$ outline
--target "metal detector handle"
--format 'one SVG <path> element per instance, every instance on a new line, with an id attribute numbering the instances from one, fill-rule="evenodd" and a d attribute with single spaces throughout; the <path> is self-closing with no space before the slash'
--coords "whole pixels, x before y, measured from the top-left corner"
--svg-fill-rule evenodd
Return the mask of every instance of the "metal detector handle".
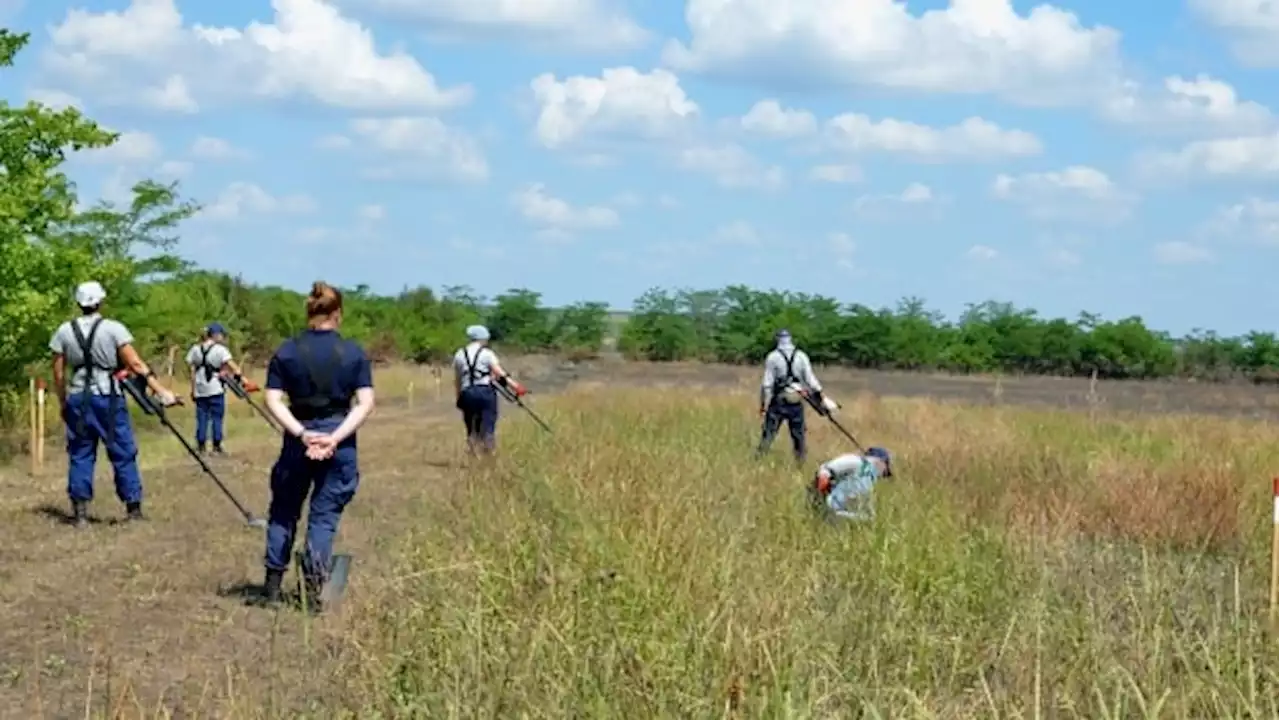
<path id="1" fill-rule="evenodd" d="M 494 385 L 500 395 L 504 397 L 506 400 L 515 404 L 528 413 L 541 428 L 548 433 L 552 435 L 552 428 L 544 421 L 530 408 L 522 402 L 521 398 L 504 385 L 498 384 Z"/>
<path id="2" fill-rule="evenodd" d="M 114 378 L 145 414 L 160 417 L 164 416 L 164 407 L 148 395 L 146 391 L 145 378 L 125 371 L 119 371 Z"/>
<path id="3" fill-rule="evenodd" d="M 809 405 L 820 415 L 824 417 L 832 423 L 840 433 L 852 442 L 856 449 L 862 452 L 866 451 L 853 434 L 843 426 L 830 410 L 825 407 L 815 398 L 811 392 L 806 392 L 803 396 Z"/>

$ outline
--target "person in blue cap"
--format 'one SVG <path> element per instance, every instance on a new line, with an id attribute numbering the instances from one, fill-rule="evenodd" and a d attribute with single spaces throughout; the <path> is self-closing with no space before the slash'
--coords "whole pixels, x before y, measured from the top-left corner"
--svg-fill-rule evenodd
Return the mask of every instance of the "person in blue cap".
<path id="1" fill-rule="evenodd" d="M 893 477 L 890 452 L 882 447 L 871 447 L 861 455 L 853 453 L 844 454 L 823 463 L 816 472 L 810 489 L 812 501 L 820 508 L 824 508 L 836 517 L 860 521 L 871 520 L 874 516 L 873 491 L 879 479 Z"/>
<path id="2" fill-rule="evenodd" d="M 264 402 L 284 430 L 280 454 L 271 471 L 271 494 L 264 560 L 265 580 L 259 603 L 273 606 L 282 600 L 282 581 L 288 566 L 303 505 L 309 499 L 305 544 L 300 563 L 306 601 L 311 609 L 320 610 L 320 597 L 332 569 L 333 546 L 341 516 L 355 495 L 360 481 L 356 433 L 373 410 L 375 401 L 370 360 L 360 345 L 339 335 L 343 303 L 342 292 L 326 283 L 316 281 L 306 302 L 308 330 L 282 343 L 268 364 Z"/>
<path id="3" fill-rule="evenodd" d="M 130 331 L 118 321 L 103 317 L 100 310 L 107 293 L 98 282 L 85 282 L 76 288 L 74 297 L 81 316 L 61 324 L 51 336 L 53 386 L 66 428 L 66 446 L 68 455 L 67 488 L 72 507 L 72 523 L 80 529 L 89 526 L 87 507 L 93 498 L 93 480 L 99 441 L 103 442 L 113 469 L 117 496 L 125 505 L 128 520 L 142 520 L 143 487 L 137 464 L 137 447 L 129 412 L 116 373 L 124 367 L 145 380 L 148 387 L 163 406 L 174 406 L 179 400 L 160 383 L 132 345 L 133 337 Z"/>
<path id="4" fill-rule="evenodd" d="M 788 330 L 782 329 L 775 334 L 776 346 L 766 357 L 760 393 L 759 413 L 763 420 L 760 441 L 757 451 L 757 457 L 763 456 L 770 448 L 783 422 L 787 423 L 796 462 L 803 463 L 807 453 L 804 405 L 809 397 L 822 405 L 826 404 L 822 394 L 822 386 L 813 371 L 808 355 L 796 347 Z"/>
<path id="5" fill-rule="evenodd" d="M 196 407 L 196 439 L 199 452 L 205 453 L 212 425 L 213 454 L 224 454 L 223 440 L 226 403 L 222 375 L 227 369 L 239 380 L 242 371 L 232 358 L 232 354 L 225 344 L 225 328 L 215 321 L 206 327 L 202 340 L 190 348 L 185 359 L 191 373 L 191 395 Z"/>
<path id="6" fill-rule="evenodd" d="M 454 383 L 456 398 L 455 407 L 461 411 L 467 434 L 467 449 L 469 454 L 475 454 L 478 448 L 482 454 L 492 454 L 496 444 L 496 428 L 499 411 L 496 383 L 514 392 L 517 397 L 525 396 L 527 390 L 504 371 L 495 352 L 487 346 L 490 336 L 488 329 L 481 325 L 471 325 L 465 332 L 470 343 L 456 351 L 453 359 Z"/>

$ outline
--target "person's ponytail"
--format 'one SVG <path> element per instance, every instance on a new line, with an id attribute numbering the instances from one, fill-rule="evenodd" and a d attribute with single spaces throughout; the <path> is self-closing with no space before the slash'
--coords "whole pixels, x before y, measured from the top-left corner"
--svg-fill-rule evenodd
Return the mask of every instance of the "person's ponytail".
<path id="1" fill-rule="evenodd" d="M 326 321 L 343 308 L 343 297 L 341 291 L 325 282 L 317 280 L 313 284 L 305 306 L 309 324 Z"/>

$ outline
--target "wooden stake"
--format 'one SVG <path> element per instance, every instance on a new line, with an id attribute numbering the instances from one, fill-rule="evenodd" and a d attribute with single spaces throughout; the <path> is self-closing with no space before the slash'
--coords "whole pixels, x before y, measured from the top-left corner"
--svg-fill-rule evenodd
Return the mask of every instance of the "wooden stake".
<path id="1" fill-rule="evenodd" d="M 46 421 L 46 400 L 47 396 L 46 383 L 40 378 L 37 382 L 37 443 L 36 447 L 37 467 L 43 471 L 45 453 Z"/>
<path id="2" fill-rule="evenodd" d="M 1275 477 L 1273 481 L 1273 543 L 1271 560 L 1270 613 L 1271 624 L 1273 630 L 1280 630 L 1280 587 L 1280 477 Z"/>
<path id="3" fill-rule="evenodd" d="M 37 444 L 36 397 L 36 382 L 33 376 L 29 381 L 29 429 L 30 433 L 29 446 L 29 451 L 31 462 L 31 474 L 36 474 L 38 470 L 36 448 Z"/>
<path id="4" fill-rule="evenodd" d="M 408 406 L 411 410 L 414 405 L 414 383 L 410 381 L 407 388 L 408 392 Z"/>

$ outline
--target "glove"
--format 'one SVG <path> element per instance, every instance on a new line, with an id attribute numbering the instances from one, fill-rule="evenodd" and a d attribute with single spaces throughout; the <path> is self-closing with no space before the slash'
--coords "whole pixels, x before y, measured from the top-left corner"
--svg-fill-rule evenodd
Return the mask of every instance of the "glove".
<path id="1" fill-rule="evenodd" d="M 820 496 L 825 497 L 831 492 L 832 486 L 830 473 L 826 470 L 819 470 L 815 477 L 815 488 Z"/>
<path id="2" fill-rule="evenodd" d="M 251 381 L 245 380 L 241 380 L 241 385 L 246 393 L 252 393 L 260 391 L 261 388 L 255 383 Z"/>
<path id="3" fill-rule="evenodd" d="M 528 392 L 527 388 L 517 381 L 511 380 L 509 383 L 511 389 L 518 398 L 525 396 Z"/>

